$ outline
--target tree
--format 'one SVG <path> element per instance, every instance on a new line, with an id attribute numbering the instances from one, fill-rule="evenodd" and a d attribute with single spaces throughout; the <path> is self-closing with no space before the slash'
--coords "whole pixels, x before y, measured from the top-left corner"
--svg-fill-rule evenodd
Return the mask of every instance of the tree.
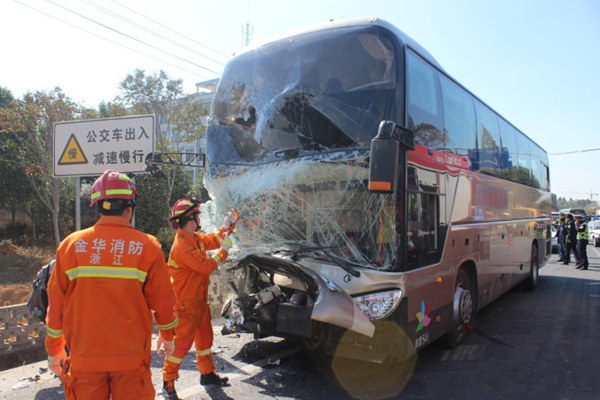
<path id="1" fill-rule="evenodd" d="M 17 151 L 13 154 L 14 161 L 23 172 L 26 179 L 39 201 L 52 214 L 53 235 L 57 246 L 60 242 L 59 216 L 60 212 L 60 182 L 53 174 L 53 127 L 56 122 L 74 120 L 80 113 L 79 107 L 66 96 L 59 87 L 57 87 L 48 93 L 41 91 L 25 94 L 22 100 L 13 101 L 10 107 L 3 109 L 2 122 L 6 132 L 12 134 L 12 139 L 15 143 L 13 149 Z"/>
<path id="2" fill-rule="evenodd" d="M 120 84 L 121 94 L 117 99 L 134 114 L 152 114 L 156 117 L 155 140 L 157 152 L 181 152 L 183 142 L 195 139 L 203 133 L 202 118 L 208 113 L 199 104 L 183 101 L 182 80 L 171 80 L 164 71 L 151 75 L 146 75 L 143 70 L 136 70 L 133 75 L 128 75 Z M 165 175 L 166 181 L 162 183 L 167 190 L 153 193 L 153 199 L 162 199 L 163 205 L 156 205 L 155 210 L 168 209 L 173 200 L 173 195 L 177 179 L 183 175 L 183 167 L 162 165 L 161 170 Z M 163 213 L 163 226 L 167 224 L 168 213 Z"/>
<path id="3" fill-rule="evenodd" d="M 28 182 L 20 165 L 15 161 L 20 157 L 16 157 L 21 151 L 12 129 L 14 123 L 16 118 L 14 111 L 15 104 L 13 95 L 9 90 L 0 87 L 0 185 L 3 189 L 0 198 L 0 208 L 5 208 L 11 210 L 11 224 L 16 224 L 16 211 L 19 210 L 26 212 L 32 209 L 33 205 L 33 196 Z M 36 237 L 35 225 L 33 224 L 32 236 Z"/>

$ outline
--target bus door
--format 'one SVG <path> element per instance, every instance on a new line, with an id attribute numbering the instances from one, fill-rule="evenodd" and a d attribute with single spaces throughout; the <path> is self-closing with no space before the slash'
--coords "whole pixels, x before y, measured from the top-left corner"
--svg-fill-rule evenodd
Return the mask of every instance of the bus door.
<path id="1" fill-rule="evenodd" d="M 445 322 L 451 318 L 451 310 L 446 307 L 454 285 L 452 271 L 449 265 L 440 264 L 447 230 L 447 220 L 445 211 L 445 176 L 442 172 L 409 165 L 407 172 L 407 202 L 406 253 L 406 262 L 404 269 L 407 275 L 405 292 L 408 298 L 409 321 L 408 332 L 415 335 L 415 348 L 419 348 L 445 332 L 447 328 Z"/>

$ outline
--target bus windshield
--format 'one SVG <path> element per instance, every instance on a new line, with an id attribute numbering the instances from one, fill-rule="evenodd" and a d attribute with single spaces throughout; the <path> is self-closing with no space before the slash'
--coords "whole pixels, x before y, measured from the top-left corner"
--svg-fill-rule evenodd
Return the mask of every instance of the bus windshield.
<path id="1" fill-rule="evenodd" d="M 288 152 L 316 152 L 344 148 L 368 148 L 381 120 L 390 117 L 390 112 L 395 109 L 396 69 L 395 54 L 391 41 L 374 30 L 362 27 L 322 31 L 272 43 L 243 53 L 229 63 L 221 79 L 213 105 L 213 115 L 223 129 L 208 133 L 232 137 L 228 151 L 215 147 L 207 149 L 209 158 L 215 163 L 239 163 L 275 160 Z"/>
<path id="2" fill-rule="evenodd" d="M 399 110 L 395 46 L 382 30 L 364 26 L 339 28 L 304 34 L 248 50 L 230 61 L 221 78 L 213 102 L 211 120 L 207 130 L 207 157 L 209 161 L 205 181 L 210 196 L 239 209 L 246 227 L 235 234 L 240 252 L 307 253 L 308 248 L 316 251 L 310 255 L 362 266 L 385 269 L 394 269 L 396 248 L 395 221 L 396 212 L 393 197 L 368 192 L 368 152 L 381 120 L 396 117 Z"/>

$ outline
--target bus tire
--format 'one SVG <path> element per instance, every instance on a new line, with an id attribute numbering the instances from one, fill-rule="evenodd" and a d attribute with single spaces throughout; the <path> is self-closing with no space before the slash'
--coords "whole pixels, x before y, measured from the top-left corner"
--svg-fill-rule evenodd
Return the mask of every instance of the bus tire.
<path id="1" fill-rule="evenodd" d="M 537 288 L 539 280 L 539 258 L 537 246 L 536 244 L 532 244 L 531 252 L 530 267 L 529 274 L 526 281 L 526 288 L 531 291 L 533 291 Z"/>
<path id="2" fill-rule="evenodd" d="M 447 337 L 448 344 L 452 347 L 456 347 L 464 338 L 469 331 L 472 330 L 476 309 L 475 303 L 476 295 L 475 285 L 473 280 L 463 267 L 458 271 L 453 300 L 452 325 L 451 330 L 448 332 Z"/>

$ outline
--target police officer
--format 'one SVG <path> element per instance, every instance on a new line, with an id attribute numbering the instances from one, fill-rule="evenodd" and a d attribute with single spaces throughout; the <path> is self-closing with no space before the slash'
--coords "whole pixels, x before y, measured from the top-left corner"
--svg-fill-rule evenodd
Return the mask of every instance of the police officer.
<path id="1" fill-rule="evenodd" d="M 566 259 L 566 234 L 567 234 L 565 226 L 565 215 L 561 212 L 558 222 L 556 233 L 559 255 L 559 262 L 564 262 Z"/>
<path id="2" fill-rule="evenodd" d="M 565 258 L 563 262 L 564 265 L 568 265 L 570 262 L 570 254 L 572 250 L 574 255 L 576 264 L 579 264 L 579 257 L 577 251 L 577 232 L 575 224 L 573 220 L 573 215 L 569 213 L 567 216 L 567 220 L 565 224 L 566 234 L 566 251 Z"/>
<path id="3" fill-rule="evenodd" d="M 589 239 L 589 235 L 588 224 L 584 220 L 582 215 L 575 215 L 575 223 L 577 231 L 577 251 L 579 258 L 578 263 L 576 269 L 587 270 L 589 264 L 587 254 L 587 247 Z"/>

